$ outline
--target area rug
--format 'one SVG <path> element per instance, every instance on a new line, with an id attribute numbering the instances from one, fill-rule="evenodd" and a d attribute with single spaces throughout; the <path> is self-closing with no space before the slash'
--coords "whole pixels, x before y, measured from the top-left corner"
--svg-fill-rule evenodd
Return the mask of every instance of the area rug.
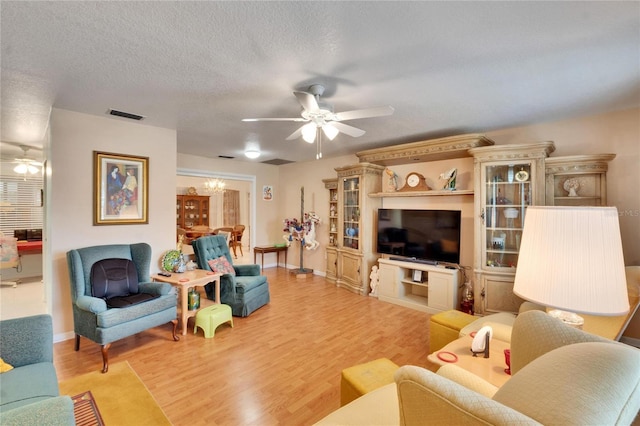
<path id="1" fill-rule="evenodd" d="M 86 392 L 90 391 L 102 419 L 106 425 L 172 425 L 151 394 L 127 361 L 110 365 L 108 373 L 104 374 L 99 370 L 69 379 L 59 383 L 61 395 L 77 396 Z"/>

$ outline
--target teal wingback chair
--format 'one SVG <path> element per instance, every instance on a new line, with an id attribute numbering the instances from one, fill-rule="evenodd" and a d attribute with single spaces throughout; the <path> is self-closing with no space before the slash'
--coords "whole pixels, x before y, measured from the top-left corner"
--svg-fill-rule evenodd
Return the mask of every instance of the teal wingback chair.
<path id="1" fill-rule="evenodd" d="M 228 305 L 232 308 L 233 316 L 246 317 L 254 311 L 270 302 L 269 286 L 265 276 L 261 275 L 260 266 L 255 264 L 247 265 L 233 265 L 232 258 L 226 238 L 219 235 L 201 237 L 193 241 L 192 244 L 198 267 L 205 270 L 211 270 L 208 261 L 224 255 L 232 265 L 237 275 L 225 274 L 220 277 L 220 303 Z M 208 299 L 214 300 L 214 284 L 205 284 L 205 291 Z"/>
<path id="2" fill-rule="evenodd" d="M 177 303 L 175 291 L 171 285 L 166 283 L 150 282 L 151 247 L 145 243 L 134 244 L 104 245 L 71 250 L 67 254 L 67 261 L 69 270 L 75 334 L 75 351 L 80 349 L 80 335 L 102 345 L 103 373 L 108 372 L 108 350 L 112 342 L 170 322 L 173 324 L 173 340 L 178 341 L 177 331 Z M 124 308 L 108 308 L 107 303 L 103 298 L 92 297 L 91 268 L 97 262 L 106 259 L 127 259 L 133 262 L 138 274 L 139 292 L 159 296 L 145 302 Z"/>

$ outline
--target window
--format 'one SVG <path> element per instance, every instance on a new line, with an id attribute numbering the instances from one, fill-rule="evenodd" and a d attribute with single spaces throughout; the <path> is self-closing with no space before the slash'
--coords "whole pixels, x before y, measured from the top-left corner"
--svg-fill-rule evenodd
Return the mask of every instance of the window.
<path id="1" fill-rule="evenodd" d="M 43 229 L 43 178 L 41 174 L 29 175 L 11 175 L 3 174 L 0 178 L 0 230 L 7 236 L 14 236 L 14 229 Z M 2 169 L 4 173 L 10 172 L 14 164 L 2 162 Z"/>

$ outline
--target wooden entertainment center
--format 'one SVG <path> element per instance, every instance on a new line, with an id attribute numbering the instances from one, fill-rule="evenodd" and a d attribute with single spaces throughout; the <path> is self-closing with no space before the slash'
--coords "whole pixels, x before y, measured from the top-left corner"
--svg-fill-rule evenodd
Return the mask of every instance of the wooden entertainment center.
<path id="1" fill-rule="evenodd" d="M 432 313 L 459 308 L 459 288 L 462 278 L 459 269 L 391 259 L 377 254 L 375 244 L 375 216 L 385 200 L 397 202 L 410 201 L 412 208 L 428 208 L 433 202 L 448 205 L 473 197 L 473 212 L 466 230 L 473 226 L 473 259 L 472 272 L 475 301 L 473 310 L 481 315 L 497 312 L 517 312 L 522 301 L 512 293 L 526 206 L 534 205 L 606 205 L 606 164 L 614 158 L 614 153 L 547 158 L 556 149 L 552 141 L 498 146 L 482 134 L 466 134 L 357 152 L 359 164 L 336 168 L 337 178 L 323 180 L 330 195 L 332 241 L 327 248 L 327 278 L 340 286 L 364 295 L 369 293 L 369 274 L 373 265 L 379 265 L 379 282 L 377 291 L 379 299 Z M 424 171 L 433 167 L 430 163 L 445 160 L 449 168 L 463 160 L 468 164 L 472 157 L 473 165 L 464 187 L 455 190 L 425 189 Z M 387 177 L 385 168 L 393 166 L 406 170 L 408 165 L 417 167 L 399 178 L 414 175 L 413 182 L 400 182 L 398 186 L 402 191 L 390 191 L 382 184 Z M 414 280 L 414 270 L 422 273 L 422 280 Z M 471 215 L 469 206 L 467 216 Z"/>

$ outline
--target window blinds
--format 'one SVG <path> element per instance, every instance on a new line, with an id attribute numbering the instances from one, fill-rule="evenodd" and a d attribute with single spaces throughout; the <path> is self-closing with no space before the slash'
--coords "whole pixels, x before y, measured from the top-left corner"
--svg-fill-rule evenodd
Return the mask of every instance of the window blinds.
<path id="1" fill-rule="evenodd" d="M 13 174 L 9 175 L 16 164 L 9 162 L 2 162 L 2 175 L 0 175 L 0 231 L 6 236 L 13 236 L 15 229 L 39 229 L 43 228 L 43 196 L 42 192 L 43 186 L 43 177 L 41 173 L 22 175 Z"/>

